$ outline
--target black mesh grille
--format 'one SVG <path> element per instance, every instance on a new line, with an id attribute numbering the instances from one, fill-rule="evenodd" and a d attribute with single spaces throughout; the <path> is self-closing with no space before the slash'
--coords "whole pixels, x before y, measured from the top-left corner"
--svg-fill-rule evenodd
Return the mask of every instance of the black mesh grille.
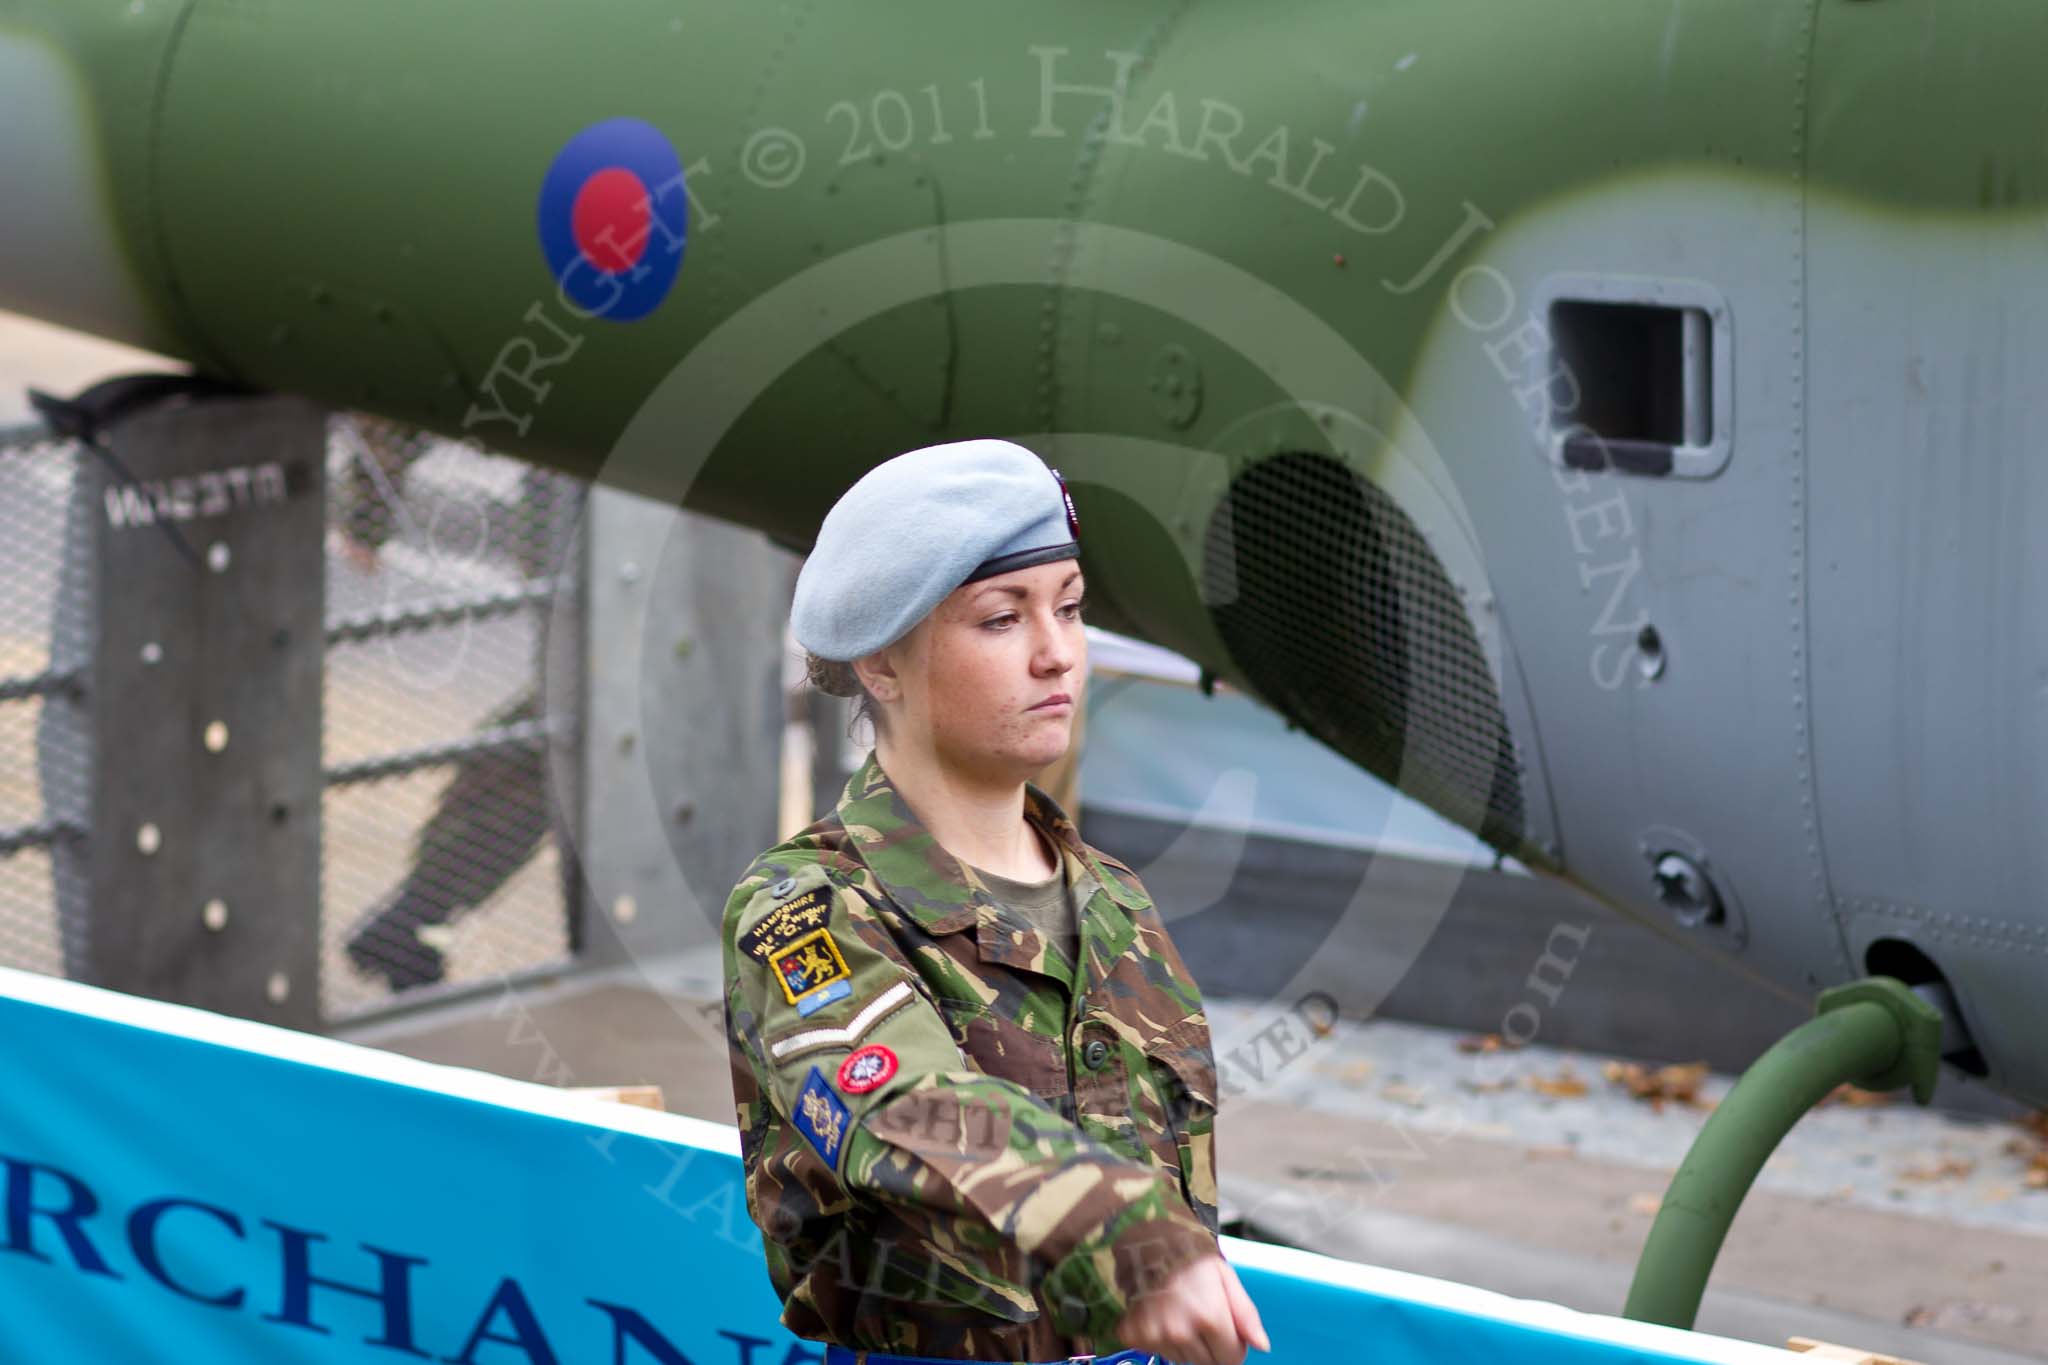
<path id="1" fill-rule="evenodd" d="M 1387 495 L 1333 458 L 1287 453 L 1261 462 L 1236 480 L 1209 527 L 1204 546 L 1204 588 L 1214 619 L 1241 675 L 1307 732 L 1498 848 L 1512 849 L 1524 834 L 1520 769 L 1489 667 L 1454 586 L 1409 518 Z"/>

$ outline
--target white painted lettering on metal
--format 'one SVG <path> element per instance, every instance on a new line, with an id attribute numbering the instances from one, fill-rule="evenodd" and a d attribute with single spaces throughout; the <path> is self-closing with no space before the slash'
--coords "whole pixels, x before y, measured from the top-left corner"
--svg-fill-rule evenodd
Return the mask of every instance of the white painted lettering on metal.
<path id="1" fill-rule="evenodd" d="M 152 525 L 161 520 L 188 521 L 284 502 L 286 495 L 286 481 L 282 461 L 268 461 L 258 464 L 150 480 L 140 480 L 133 485 L 107 487 L 103 498 L 108 523 L 117 530 Z"/>

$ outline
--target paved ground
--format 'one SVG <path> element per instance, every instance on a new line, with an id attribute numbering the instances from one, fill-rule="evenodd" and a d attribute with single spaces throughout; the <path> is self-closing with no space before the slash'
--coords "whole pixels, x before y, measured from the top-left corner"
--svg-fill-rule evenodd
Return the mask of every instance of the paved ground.
<path id="1" fill-rule="evenodd" d="M 1560 1160 L 1594 1159 L 1654 1173 L 1675 1169 L 1733 1077 L 1709 1074 L 1698 1090 L 1705 1106 L 1645 1103 L 1602 1075 L 1604 1057 L 1540 1046 L 1490 1055 L 1460 1052 L 1458 1034 L 1384 1019 L 1364 1026 L 1347 1023 L 1258 1088 L 1253 1103 L 1314 1111 L 1344 1126 L 1375 1125 L 1404 1129 L 1426 1146 L 1451 1135 L 1506 1144 Z M 2013 1125 L 1918 1109 L 1904 1093 L 1882 1105 L 1829 1104 L 1804 1119 L 1766 1165 L 1756 1188 L 1832 1205 L 1920 1217 L 2033 1238 L 2048 1238 L 2048 1191 L 2024 1187 L 2025 1159 L 2005 1149 L 2024 1137 Z M 1221 1052 L 1271 1013 L 1244 1004 L 1213 1005 L 1213 1026 Z"/>
<path id="2" fill-rule="evenodd" d="M 1256 1231 L 1303 1246 L 1593 1311 L 1618 1312 L 1663 1189 L 1709 1110 L 1670 1103 L 1657 1110 L 1601 1076 L 1603 1058 L 1535 1046 L 1511 1055 L 1461 1052 L 1458 1034 L 1391 1021 L 1344 1022 L 1281 1068 L 1231 1100 L 1219 1122 L 1219 1160 L 1225 1192 Z M 1933 1364 L 2048 1357 L 2048 1322 L 2040 1314 L 2040 1287 L 2048 1276 L 2048 1193 L 2021 1185 L 2025 1161 L 2005 1147 L 2026 1140 L 2016 1127 L 1919 1110 L 1908 1103 L 1877 1108 L 1825 1107 L 1804 1119 L 1766 1167 L 1723 1248 L 1700 1328 L 1779 1344 L 1794 1333 L 1894 1352 Z M 1250 1004 L 1212 1003 L 1219 1053 L 1226 1057 L 1274 1012 Z M 1733 1078 L 1710 1075 L 1699 1093 L 1712 1101 Z"/>
<path id="3" fill-rule="evenodd" d="M 1618 1312 L 1660 1193 L 1707 1111 L 1677 1104 L 1658 1112 L 1601 1077 L 1601 1058 L 1535 1047 L 1508 1055 L 1461 1052 L 1457 1033 L 1388 1021 L 1339 1021 L 1325 1032 L 1260 1002 L 1210 1002 L 1225 1099 L 1217 1136 L 1225 1213 L 1248 1234 L 1590 1311 Z M 1964 1119 L 1906 1106 L 1822 1109 L 1803 1122 L 1765 1172 L 1732 1231 L 1700 1320 L 1702 1330 L 1779 1344 L 1795 1333 L 1895 1352 L 1931 1365 L 1994 1365 L 2047 1358 L 2048 1193 L 2021 1186 L 2022 1159 L 2004 1148 L 2022 1135 L 2012 1125 Z M 587 979 L 488 993 L 470 1002 L 345 1032 L 346 1037 L 423 1058 L 560 1084 L 661 1084 L 671 1110 L 732 1122 L 715 964 L 700 955 Z M 1700 1092 L 1709 1099 L 1727 1088 L 1729 1077 L 1709 1077 Z"/>

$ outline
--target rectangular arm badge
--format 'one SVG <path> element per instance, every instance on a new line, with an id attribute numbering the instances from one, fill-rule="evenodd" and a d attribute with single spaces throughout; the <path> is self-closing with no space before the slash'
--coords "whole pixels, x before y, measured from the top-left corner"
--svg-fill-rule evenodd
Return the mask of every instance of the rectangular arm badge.
<path id="1" fill-rule="evenodd" d="M 768 961 L 789 1003 L 808 1013 L 803 1007 L 814 993 L 828 991 L 836 983 L 845 983 L 851 973 L 828 929 L 820 928 L 796 938 L 770 953 Z M 848 993 L 844 984 L 831 998 L 839 998 Z"/>
<path id="2" fill-rule="evenodd" d="M 848 1108 L 834 1092 L 818 1067 L 814 1065 L 809 1070 L 806 1083 L 797 1096 L 794 1125 L 819 1153 L 829 1167 L 837 1171 L 850 1112 Z"/>

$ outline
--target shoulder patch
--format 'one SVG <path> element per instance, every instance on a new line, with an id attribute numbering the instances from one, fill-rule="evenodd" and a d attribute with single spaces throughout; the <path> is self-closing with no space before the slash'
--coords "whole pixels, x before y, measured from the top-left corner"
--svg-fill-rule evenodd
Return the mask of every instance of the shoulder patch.
<path id="1" fill-rule="evenodd" d="M 876 1089 L 896 1074 L 899 1063 L 896 1055 L 892 1049 L 882 1044 L 870 1044 L 858 1048 L 843 1060 L 837 1074 L 840 1086 L 849 1093 L 860 1094 Z"/>
<path id="2" fill-rule="evenodd" d="M 818 1066 L 812 1065 L 804 1086 L 797 1096 L 793 1121 L 796 1128 L 813 1146 L 829 1166 L 836 1171 L 849 1116 L 848 1108 L 833 1091 Z"/>
<path id="3" fill-rule="evenodd" d="M 767 960 L 789 1004 L 802 1008 L 805 998 L 838 984 L 845 987 L 850 971 L 829 929 L 821 927 L 801 935 L 771 951 Z"/>
<path id="4" fill-rule="evenodd" d="M 832 908 L 832 890 L 828 887 L 817 887 L 773 907 L 738 937 L 740 950 L 761 961 L 768 962 L 774 952 L 810 931 L 820 929 L 828 922 Z"/>

